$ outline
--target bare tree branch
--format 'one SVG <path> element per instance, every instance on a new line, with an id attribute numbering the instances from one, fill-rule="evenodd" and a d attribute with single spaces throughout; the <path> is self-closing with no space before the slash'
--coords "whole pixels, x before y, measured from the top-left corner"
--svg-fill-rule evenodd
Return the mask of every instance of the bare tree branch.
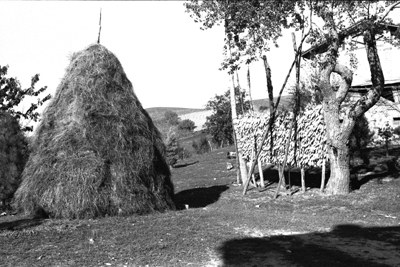
<path id="1" fill-rule="evenodd" d="M 393 3 L 392 5 L 388 6 L 383 14 L 379 19 L 378 22 L 382 22 L 388 15 L 393 9 L 397 8 L 398 5 L 400 5 L 400 1 Z"/>
<path id="2" fill-rule="evenodd" d="M 353 75 L 352 71 L 348 68 L 345 66 L 340 64 L 336 64 L 334 70 L 333 68 L 333 72 L 338 74 L 341 76 L 341 80 L 339 88 L 337 92 L 336 93 L 336 100 L 339 104 L 342 103 L 347 95 L 348 91 L 351 86 Z"/>

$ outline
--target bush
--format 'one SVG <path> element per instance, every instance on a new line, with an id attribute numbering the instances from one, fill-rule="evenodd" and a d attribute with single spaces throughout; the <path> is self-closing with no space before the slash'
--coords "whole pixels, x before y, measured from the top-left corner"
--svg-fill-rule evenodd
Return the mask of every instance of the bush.
<path id="1" fill-rule="evenodd" d="M 174 125 L 178 125 L 180 121 L 180 119 L 177 113 L 172 111 L 166 111 L 164 114 L 164 119 L 169 125 L 174 126 Z"/>
<path id="2" fill-rule="evenodd" d="M 186 148 L 182 147 L 178 147 L 178 158 L 181 160 L 183 160 L 191 157 L 192 155 Z"/>
<path id="3" fill-rule="evenodd" d="M 171 167 L 175 167 L 173 166 L 177 163 L 179 151 L 180 148 L 177 140 L 177 136 L 175 132 L 174 131 L 170 131 L 167 135 L 166 144 L 166 158 L 167 164 Z"/>
<path id="4" fill-rule="evenodd" d="M 389 156 L 389 145 L 393 135 L 394 131 L 391 126 L 387 123 L 386 124 L 384 127 L 378 129 L 378 135 L 384 140 L 386 151 L 386 156 Z"/>
<path id="5" fill-rule="evenodd" d="M 396 127 L 393 131 L 393 133 L 399 136 L 400 136 L 400 126 Z"/>
<path id="6" fill-rule="evenodd" d="M 223 144 L 233 144 L 233 132 L 231 110 L 230 91 L 228 90 L 222 95 L 216 95 L 215 97 L 208 101 L 206 108 L 213 111 L 211 115 L 207 117 L 205 125 L 207 130 L 207 133 L 211 135 L 214 143 L 218 144 L 218 146 L 223 146 Z M 246 91 L 240 91 L 238 87 L 235 88 L 236 94 L 236 104 L 238 115 L 240 115 L 244 113 L 250 109 L 250 103 L 248 100 L 244 100 L 246 97 Z"/>
<path id="7" fill-rule="evenodd" d="M 196 127 L 194 122 L 193 121 L 189 119 L 186 119 L 179 122 L 178 129 L 182 131 L 184 131 L 193 132 Z"/>
<path id="8" fill-rule="evenodd" d="M 207 138 L 205 137 L 201 137 L 198 142 L 194 141 L 192 142 L 192 146 L 196 152 L 198 154 L 202 154 L 210 152 L 211 149 Z"/>
<path id="9" fill-rule="evenodd" d="M 2 112 L 0 114 L 0 198 L 2 206 L 3 206 L 11 200 L 21 181 L 21 176 L 29 154 L 27 141 L 17 120 L 8 113 Z"/>
<path id="10" fill-rule="evenodd" d="M 350 151 L 353 156 L 356 153 L 358 153 L 362 159 L 364 163 L 368 165 L 369 163 L 369 155 L 368 151 L 365 150 L 370 142 L 371 142 L 374 134 L 369 128 L 368 122 L 365 116 L 363 115 L 357 119 L 356 123 L 350 136 Z"/>

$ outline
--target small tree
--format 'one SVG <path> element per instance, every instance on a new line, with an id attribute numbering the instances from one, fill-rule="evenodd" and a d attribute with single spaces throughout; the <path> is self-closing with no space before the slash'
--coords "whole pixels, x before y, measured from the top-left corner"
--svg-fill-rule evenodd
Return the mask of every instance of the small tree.
<path id="1" fill-rule="evenodd" d="M 197 154 L 201 154 L 210 152 L 211 148 L 207 138 L 203 136 L 197 142 L 194 140 L 193 139 L 192 146 L 194 150 L 195 150 Z"/>
<path id="2" fill-rule="evenodd" d="M 22 89 L 19 81 L 16 78 L 8 77 L 7 78 L 8 66 L 0 66 L 0 111 L 9 113 L 18 120 L 22 118 L 26 120 L 32 120 L 36 122 L 39 118 L 39 114 L 36 109 L 45 102 L 51 98 L 50 94 L 44 97 L 43 99 L 38 96 L 45 91 L 48 87 L 43 87 L 39 89 L 35 89 L 35 85 L 39 80 L 39 74 L 34 75 L 31 80 L 31 86 L 26 89 Z M 36 98 L 36 103 L 31 103 L 31 106 L 24 112 L 16 109 L 26 96 Z M 25 126 L 21 129 L 24 131 L 32 131 L 34 127 L 30 126 Z"/>
<path id="3" fill-rule="evenodd" d="M 400 136 L 400 126 L 396 126 L 398 127 L 394 128 L 393 133 L 397 135 L 398 136 Z"/>
<path id="4" fill-rule="evenodd" d="M 0 200 L 3 207 L 13 196 L 21 181 L 21 175 L 29 154 L 27 141 L 16 118 L 5 112 L 0 112 Z"/>
<path id="5" fill-rule="evenodd" d="M 362 116 L 358 118 L 356 122 L 352 132 L 350 136 L 350 151 L 352 155 L 357 152 L 365 164 L 368 165 L 369 163 L 369 155 L 368 151 L 366 151 L 367 146 L 372 140 L 374 133 L 369 128 L 368 121 L 365 116 L 366 115 L 362 115 Z"/>
<path id="6" fill-rule="evenodd" d="M 167 164 L 171 167 L 175 167 L 173 166 L 177 163 L 179 151 L 180 149 L 176 133 L 172 129 L 168 132 L 166 140 L 166 158 Z"/>
<path id="7" fill-rule="evenodd" d="M 180 121 L 178 125 L 178 129 L 183 131 L 192 132 L 193 132 L 196 127 L 194 122 L 193 121 L 189 119 L 185 119 L 185 120 Z"/>
<path id="8" fill-rule="evenodd" d="M 389 146 L 391 139 L 393 135 L 393 130 L 391 126 L 387 123 L 386 124 L 384 127 L 378 129 L 378 134 L 384 141 L 385 142 L 386 156 L 389 156 Z"/>
<path id="9" fill-rule="evenodd" d="M 220 146 L 224 144 L 233 144 L 233 132 L 231 116 L 230 96 L 230 92 L 228 91 L 221 95 L 217 95 L 212 99 L 208 101 L 206 108 L 212 110 L 213 114 L 207 117 L 206 123 L 205 123 L 207 131 L 212 137 L 214 142 Z M 246 95 L 245 91 L 240 91 L 241 97 L 236 98 L 236 104 L 241 106 L 240 99 L 245 99 Z M 243 100 L 243 111 L 245 112 L 250 109 L 250 104 L 248 100 Z M 242 109 L 238 107 L 238 113 L 242 115 Z M 235 95 L 239 96 L 239 92 Z M 238 88 L 235 89 L 238 91 Z"/>
<path id="10" fill-rule="evenodd" d="M 178 125 L 180 121 L 180 119 L 177 113 L 172 111 L 166 111 L 164 114 L 164 119 L 169 125 L 174 126 Z"/>

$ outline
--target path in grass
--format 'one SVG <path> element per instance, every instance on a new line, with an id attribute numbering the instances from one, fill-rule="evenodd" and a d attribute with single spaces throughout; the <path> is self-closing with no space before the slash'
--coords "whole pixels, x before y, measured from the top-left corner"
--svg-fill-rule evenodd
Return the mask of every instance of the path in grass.
<path id="1" fill-rule="evenodd" d="M 400 266 L 400 179 L 379 183 L 371 181 L 346 197 L 322 196 L 316 188 L 304 193 L 272 200 L 273 192 L 268 190 L 263 192 L 253 189 L 244 198 L 241 194 L 242 188 L 231 185 L 236 179 L 236 170 L 226 170 L 226 162 L 235 162 L 226 158 L 226 148 L 206 155 L 195 156 L 182 163 L 181 167 L 173 170 L 173 180 L 175 184 L 177 201 L 182 209 L 186 203 L 189 209 L 133 217 L 70 221 L 60 220 L 21 220 L 17 217 L 0 217 L 0 265 L 6 266 L 208 266 L 343 266 Z"/>

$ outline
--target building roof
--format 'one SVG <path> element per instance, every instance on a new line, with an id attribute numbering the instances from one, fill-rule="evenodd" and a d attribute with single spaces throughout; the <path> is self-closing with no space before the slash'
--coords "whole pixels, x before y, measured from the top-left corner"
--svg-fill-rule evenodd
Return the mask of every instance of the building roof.
<path id="1" fill-rule="evenodd" d="M 327 51 L 329 47 L 329 42 L 326 40 L 324 40 L 319 43 L 315 45 L 303 52 L 302 53 L 302 57 L 308 59 L 310 59 L 317 54 L 319 54 L 323 53 Z M 358 22 L 339 32 L 339 39 L 343 39 L 349 36 L 354 36 L 352 37 L 358 36 L 360 35 L 361 25 L 366 22 L 366 19 Z M 393 35 L 400 27 L 399 25 L 390 24 L 384 23 L 379 23 L 380 25 L 384 27 Z"/>
<path id="2" fill-rule="evenodd" d="M 389 100 L 394 101 L 393 94 L 400 90 L 400 49 L 394 47 L 390 45 L 380 45 L 378 48 L 378 52 L 385 80 L 385 87 L 382 93 L 383 97 Z M 368 89 L 370 89 L 372 85 L 370 72 L 369 65 L 366 54 L 365 49 L 358 49 L 355 53 L 358 61 L 357 68 L 354 72 L 352 86 L 349 92 L 362 93 L 360 94 L 366 93 Z"/>
<path id="3" fill-rule="evenodd" d="M 378 52 L 385 79 L 385 87 L 382 93 L 383 97 L 391 101 L 394 101 L 393 92 L 400 90 L 400 70 L 399 66 L 400 60 L 400 49 L 389 45 L 378 45 Z M 349 92 L 362 94 L 367 92 L 367 91 L 372 85 L 368 60 L 367 59 L 365 48 L 363 47 L 353 51 L 358 61 L 357 68 L 354 72 L 352 86 Z M 310 59 L 317 54 L 323 53 L 327 51 L 329 44 L 326 40 L 318 44 L 301 53 L 303 58 Z M 344 38 L 347 36 L 359 36 L 361 27 L 358 27 L 366 21 L 363 20 L 343 30 L 339 34 L 339 38 Z M 380 23 L 384 27 L 392 34 L 399 30 L 400 26 L 398 25 Z"/>

